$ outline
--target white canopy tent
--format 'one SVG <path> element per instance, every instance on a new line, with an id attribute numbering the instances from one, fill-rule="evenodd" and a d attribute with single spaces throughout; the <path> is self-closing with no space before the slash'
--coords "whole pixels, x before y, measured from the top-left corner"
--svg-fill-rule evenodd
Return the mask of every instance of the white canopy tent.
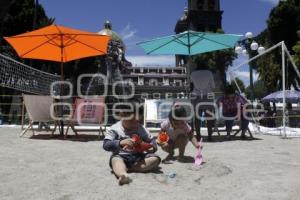
<path id="1" fill-rule="evenodd" d="M 300 73 L 287 48 L 284 42 L 284 41 L 281 42 L 273 46 L 261 53 L 238 65 L 233 67 L 228 71 L 231 81 L 235 81 L 234 82 L 238 89 L 241 94 L 241 90 L 236 80 L 233 75 L 234 71 L 235 71 L 243 66 L 248 64 L 252 61 L 274 50 L 274 49 L 281 48 L 282 64 L 281 62 L 282 72 L 282 90 L 284 95 L 283 96 L 283 105 L 286 105 L 286 100 L 285 94 L 286 86 L 286 65 L 285 60 L 286 56 L 292 64 L 293 68 L 295 71 L 298 77 L 300 78 Z M 283 106 L 282 109 L 283 109 L 282 114 L 283 112 L 282 123 L 282 128 L 281 135 L 284 139 L 285 138 L 287 137 L 286 124 L 286 106 Z"/>

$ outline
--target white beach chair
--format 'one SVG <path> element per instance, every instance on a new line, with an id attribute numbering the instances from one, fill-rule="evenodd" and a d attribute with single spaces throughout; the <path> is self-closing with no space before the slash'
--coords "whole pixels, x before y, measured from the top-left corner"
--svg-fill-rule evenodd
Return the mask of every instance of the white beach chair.
<path id="1" fill-rule="evenodd" d="M 54 122 L 54 129 L 52 129 L 52 134 L 55 132 L 56 128 L 56 123 L 52 118 L 50 113 L 51 106 L 53 102 L 53 100 L 51 96 L 36 95 L 31 95 L 23 94 L 23 106 L 25 106 L 29 119 L 29 123 L 28 127 L 24 129 L 20 135 L 20 137 L 24 135 L 28 130 L 31 130 L 34 136 L 35 132 L 33 131 L 39 131 L 39 129 L 34 129 L 33 127 L 33 123 L 38 122 L 42 122 L 46 123 L 50 122 Z"/>

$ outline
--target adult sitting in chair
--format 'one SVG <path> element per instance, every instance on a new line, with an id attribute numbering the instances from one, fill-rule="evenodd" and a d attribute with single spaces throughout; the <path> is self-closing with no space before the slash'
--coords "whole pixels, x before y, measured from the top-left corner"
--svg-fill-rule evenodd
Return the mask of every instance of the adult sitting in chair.
<path id="1" fill-rule="evenodd" d="M 244 139 L 246 138 L 245 134 L 248 129 L 248 126 L 249 122 L 245 117 L 243 114 L 243 106 L 248 102 L 240 95 L 235 93 L 235 89 L 232 85 L 228 85 L 225 89 L 225 94 L 217 100 L 217 103 L 218 107 L 222 107 L 221 119 L 224 119 L 225 121 L 226 130 L 227 134 L 227 138 L 230 139 L 230 135 L 234 121 L 235 120 L 239 120 L 241 123 L 241 138 Z"/>

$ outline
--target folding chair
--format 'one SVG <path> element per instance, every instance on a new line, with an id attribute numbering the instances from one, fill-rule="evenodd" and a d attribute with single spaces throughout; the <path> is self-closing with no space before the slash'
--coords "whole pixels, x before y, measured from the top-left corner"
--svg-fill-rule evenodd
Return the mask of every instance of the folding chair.
<path id="1" fill-rule="evenodd" d="M 32 132 L 34 136 L 35 134 L 34 130 L 39 131 L 41 130 L 35 129 L 33 128 L 33 124 L 36 122 L 42 122 L 46 123 L 50 122 L 54 122 L 54 128 L 52 131 L 52 135 L 55 131 L 57 126 L 55 121 L 52 118 L 50 113 L 51 106 L 53 102 L 53 100 L 51 96 L 33 95 L 31 95 L 23 94 L 23 111 L 25 107 L 28 114 L 29 120 L 29 126 L 22 131 L 20 135 L 20 137 L 24 135 L 30 129 Z"/>
<path id="2" fill-rule="evenodd" d="M 65 137 L 67 137 L 69 129 L 70 127 L 75 134 L 76 135 L 78 135 L 78 132 L 84 131 L 87 132 L 97 132 L 99 133 L 99 137 L 104 136 L 105 126 L 103 128 L 102 123 L 104 122 L 104 118 L 105 114 L 107 117 L 107 111 L 104 101 L 105 103 L 105 98 L 103 97 L 100 97 L 96 98 L 89 98 L 87 99 L 77 98 L 74 103 L 74 107 L 73 114 L 71 119 L 66 121 L 67 127 L 67 129 L 65 133 Z M 92 127 L 95 129 L 88 128 L 82 126 L 88 126 Z M 78 127 L 80 128 L 76 127 L 75 126 L 80 126 Z M 96 126 L 95 125 L 98 127 L 94 128 L 95 127 Z"/>

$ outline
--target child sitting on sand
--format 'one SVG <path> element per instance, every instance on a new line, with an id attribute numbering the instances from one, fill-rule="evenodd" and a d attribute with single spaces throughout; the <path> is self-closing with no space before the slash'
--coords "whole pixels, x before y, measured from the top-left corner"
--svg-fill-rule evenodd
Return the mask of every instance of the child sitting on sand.
<path id="1" fill-rule="evenodd" d="M 161 159 L 154 153 L 157 149 L 156 145 L 155 140 L 149 133 L 139 122 L 139 115 L 140 113 L 136 102 L 130 102 L 130 104 L 126 104 L 121 110 L 120 114 L 121 120 L 110 127 L 110 129 L 106 132 L 103 144 L 103 148 L 107 151 L 111 151 L 112 155 L 110 158 L 109 164 L 113 171 L 116 176 L 117 176 L 119 185 L 127 184 L 131 182 L 131 180 L 126 172 L 147 172 L 153 170 L 159 166 Z M 137 141 L 133 138 L 138 138 L 136 137 L 140 138 L 140 143 L 145 144 L 149 146 L 149 143 L 152 144 L 152 148 L 143 150 L 136 151 Z"/>
<path id="2" fill-rule="evenodd" d="M 169 153 L 167 157 L 163 160 L 165 161 L 169 160 L 174 159 L 174 149 L 178 148 L 179 150 L 179 154 L 178 161 L 184 161 L 184 154 L 186 146 L 189 140 L 191 141 L 195 148 L 200 148 L 200 144 L 198 144 L 197 140 L 193 133 L 192 129 L 185 120 L 181 119 L 185 117 L 186 117 L 186 111 L 184 107 L 183 106 L 174 104 L 171 109 L 170 113 L 169 114 L 169 119 L 161 123 L 161 132 L 165 132 L 168 134 L 169 138 L 168 142 L 159 144 L 164 151 Z"/>

